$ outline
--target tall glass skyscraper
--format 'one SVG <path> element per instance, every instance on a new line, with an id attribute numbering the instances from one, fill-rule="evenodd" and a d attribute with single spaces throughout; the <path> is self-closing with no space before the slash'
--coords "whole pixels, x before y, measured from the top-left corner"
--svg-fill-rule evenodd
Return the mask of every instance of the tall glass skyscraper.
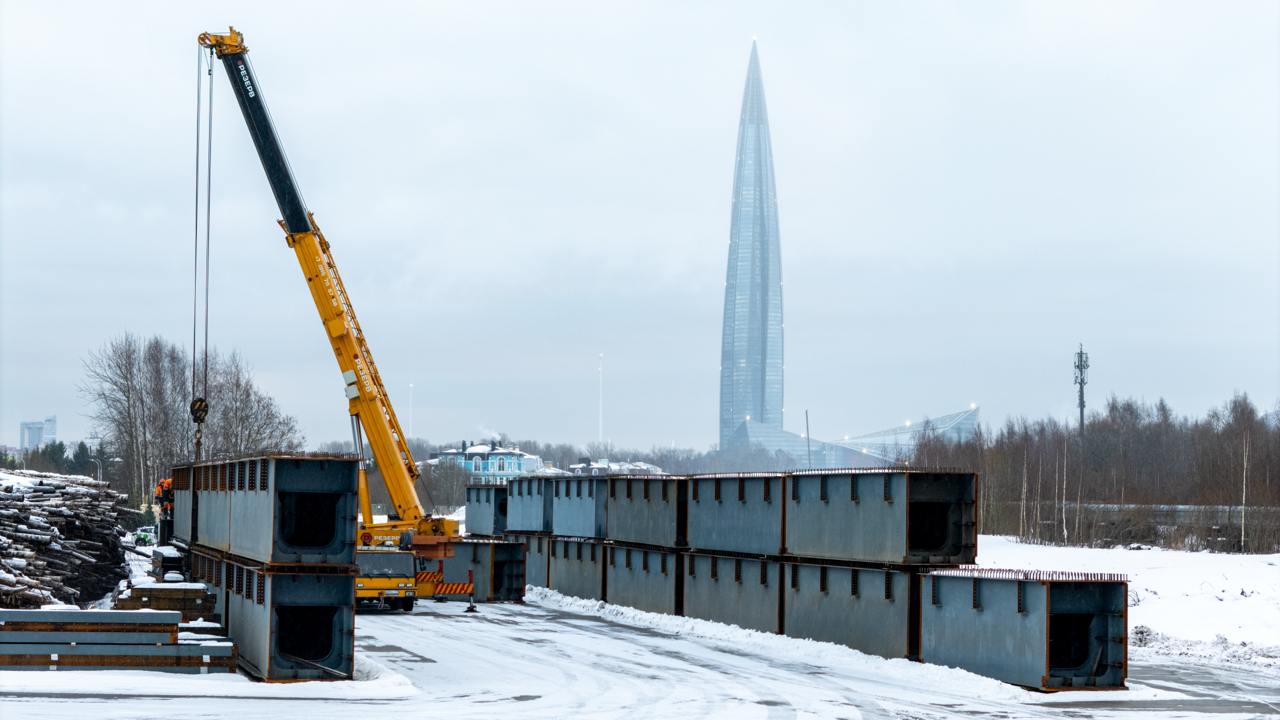
<path id="1" fill-rule="evenodd" d="M 783 333 L 779 230 L 770 135 L 757 47 L 753 41 L 742 104 L 738 136 L 731 215 L 730 236 L 723 319 L 720 410 L 720 448 L 730 448 L 743 423 L 758 424 L 765 429 L 783 429 Z"/>

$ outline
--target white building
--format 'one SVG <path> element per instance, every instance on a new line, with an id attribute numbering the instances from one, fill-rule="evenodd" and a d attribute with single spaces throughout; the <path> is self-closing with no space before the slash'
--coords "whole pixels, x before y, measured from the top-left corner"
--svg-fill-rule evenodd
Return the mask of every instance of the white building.
<path id="1" fill-rule="evenodd" d="M 575 475 L 607 476 L 612 475 L 663 475 L 667 474 L 659 467 L 645 462 L 622 462 L 603 459 L 596 461 L 588 461 L 570 465 L 569 470 Z"/>

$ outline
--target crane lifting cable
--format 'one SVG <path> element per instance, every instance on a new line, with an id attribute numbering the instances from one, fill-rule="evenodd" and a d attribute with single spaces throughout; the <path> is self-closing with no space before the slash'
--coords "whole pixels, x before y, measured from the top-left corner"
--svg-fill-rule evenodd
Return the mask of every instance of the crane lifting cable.
<path id="1" fill-rule="evenodd" d="M 201 458 L 203 427 L 209 413 L 208 389 L 209 354 L 208 349 L 209 325 L 209 301 L 210 273 L 212 136 L 213 84 L 213 53 L 202 48 L 198 48 L 197 57 L 195 145 L 195 179 L 193 237 L 193 286 L 192 347 L 192 376 L 190 414 L 196 426 L 194 444 L 194 460 L 198 462 Z M 206 176 L 204 186 L 205 191 L 204 296 L 204 349 L 202 361 L 198 352 L 199 304 L 201 152 L 202 109 L 207 115 L 207 141 L 204 146 Z M 209 78 L 207 108 L 202 108 L 203 80 Z M 202 376 L 198 387 L 197 376 Z"/>

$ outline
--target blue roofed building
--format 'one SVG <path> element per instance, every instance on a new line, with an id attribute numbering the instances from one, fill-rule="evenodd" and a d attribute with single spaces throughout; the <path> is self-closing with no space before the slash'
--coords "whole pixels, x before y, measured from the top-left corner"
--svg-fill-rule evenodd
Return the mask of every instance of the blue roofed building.
<path id="1" fill-rule="evenodd" d="M 449 464 L 462 468 L 472 474 L 474 483 L 505 485 L 512 478 L 537 473 L 545 468 L 542 458 L 514 448 L 501 447 L 496 441 L 491 443 L 462 444 L 459 448 L 451 448 L 433 454 L 427 462 L 432 465 Z"/>

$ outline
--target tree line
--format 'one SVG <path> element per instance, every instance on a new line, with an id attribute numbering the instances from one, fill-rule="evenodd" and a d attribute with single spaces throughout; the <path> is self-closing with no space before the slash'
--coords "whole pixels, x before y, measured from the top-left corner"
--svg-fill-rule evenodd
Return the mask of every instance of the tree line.
<path id="1" fill-rule="evenodd" d="M 0 469 L 26 469 L 45 472 L 91 476 L 96 478 L 97 469 L 93 459 L 94 455 L 87 443 L 80 441 L 72 448 L 61 441 L 55 441 L 28 450 L 20 455 L 5 454 L 0 456 Z"/>
<path id="2" fill-rule="evenodd" d="M 885 464 L 917 468 L 952 467 L 979 473 L 979 520 L 982 533 L 1017 536 L 1029 542 L 1088 545 L 1143 543 L 1182 548 L 1256 552 L 1280 552 L 1280 407 L 1267 416 L 1243 393 L 1199 417 L 1179 416 L 1163 399 L 1150 403 L 1111 396 L 1103 408 L 1087 415 L 1083 436 L 1077 424 L 1053 418 L 1009 418 L 998 429 L 980 428 L 974 437 L 958 442 L 947 439 L 924 424 L 919 443 Z M 803 464 L 799 460 L 758 447 L 735 451 L 656 447 L 646 450 L 622 449 L 606 444 L 552 443 L 499 436 L 498 443 L 540 456 L 544 462 L 564 470 L 585 458 L 647 462 L 675 474 L 796 469 Z M 423 488 L 459 504 L 466 476 L 427 477 Z M 462 447 L 466 441 L 436 445 L 418 438 L 409 442 L 418 461 L 444 449 Z"/>
<path id="3" fill-rule="evenodd" d="M 965 442 L 951 442 L 928 432 L 908 460 L 918 466 L 956 466 L 981 473 L 980 513 L 983 532 L 1014 535 L 1032 542 L 1090 545 L 1136 542 L 1183 548 L 1257 552 L 1280 551 L 1280 409 L 1264 416 L 1246 394 L 1239 394 L 1198 418 L 1177 415 L 1163 399 L 1153 403 L 1110 397 L 1102 410 L 1087 414 L 1084 428 L 1054 419 L 1010 418 L 998 430 L 988 430 Z"/>
<path id="4" fill-rule="evenodd" d="M 101 441 L 99 455 L 103 463 L 104 477 L 135 506 L 148 501 L 158 480 L 168 476 L 171 467 L 194 459 L 194 426 L 189 409 L 193 394 L 204 395 L 210 404 L 203 434 L 202 459 L 213 459 L 269 450 L 298 451 L 305 443 L 294 418 L 281 410 L 275 401 L 254 383 L 252 372 L 237 353 L 224 354 L 212 349 L 205 364 L 202 357 L 193 368 L 192 359 L 182 347 L 159 336 L 144 339 L 126 332 L 88 354 L 83 363 L 85 378 L 80 388 Z"/>

